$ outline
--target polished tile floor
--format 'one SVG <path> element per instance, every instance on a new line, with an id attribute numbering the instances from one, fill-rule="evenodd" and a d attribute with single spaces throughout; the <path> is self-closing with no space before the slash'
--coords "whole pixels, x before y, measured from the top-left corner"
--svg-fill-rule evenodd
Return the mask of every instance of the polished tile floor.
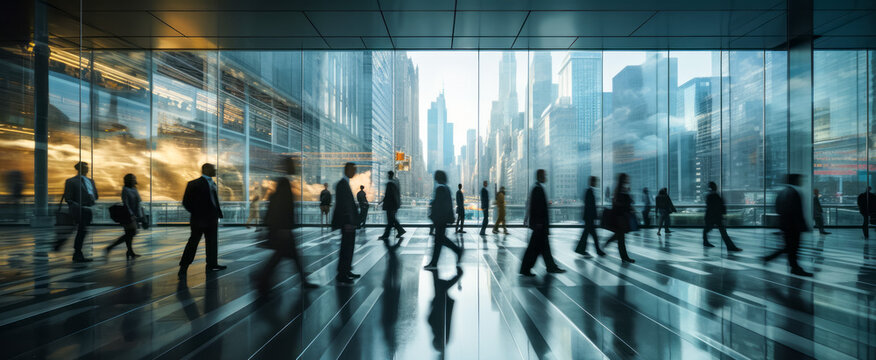
<path id="1" fill-rule="evenodd" d="M 336 287 L 332 281 L 337 255 L 337 234 L 314 228 L 302 229 L 301 246 L 307 269 L 319 289 L 303 291 L 289 261 L 280 265 L 272 292 L 261 298 L 250 280 L 270 251 L 257 247 L 252 229 L 228 228 L 220 229 L 220 262 L 230 267 L 225 271 L 204 273 L 202 247 L 185 283 L 176 279 L 177 263 L 187 237 L 187 227 L 164 227 L 142 232 L 134 247 L 144 257 L 126 262 L 122 246 L 104 260 L 101 249 L 121 233 L 116 228 L 97 227 L 86 246 L 98 259 L 87 265 L 70 263 L 70 245 L 59 253 L 51 252 L 52 231 L 26 228 L 0 228 L 0 358 L 125 358 L 261 358 L 427 359 L 444 357 L 453 359 L 726 358 L 847 359 L 876 357 L 876 251 L 853 229 L 838 229 L 826 237 L 807 235 L 801 252 L 803 268 L 816 273 L 814 279 L 788 276 L 784 258 L 764 266 L 757 258 L 779 245 L 779 239 L 769 229 L 730 229 L 731 236 L 745 251 L 732 255 L 721 248 L 703 249 L 698 229 L 677 229 L 671 236 L 657 237 L 652 229 L 630 235 L 628 243 L 636 264 L 621 264 L 614 245 L 603 258 L 584 258 L 571 251 L 580 233 L 580 229 L 553 229 L 551 239 L 554 255 L 567 274 L 546 275 L 540 260 L 533 279 L 517 276 L 528 230 L 511 228 L 511 235 L 477 237 L 475 228 L 458 238 L 466 248 L 459 271 L 454 253 L 444 250 L 438 272 L 423 271 L 431 240 L 425 228 L 410 229 L 397 248 L 388 248 L 376 239 L 380 231 L 374 227 L 358 234 L 353 270 L 363 275 L 353 287 Z M 717 232 L 711 241 L 720 243 Z"/>

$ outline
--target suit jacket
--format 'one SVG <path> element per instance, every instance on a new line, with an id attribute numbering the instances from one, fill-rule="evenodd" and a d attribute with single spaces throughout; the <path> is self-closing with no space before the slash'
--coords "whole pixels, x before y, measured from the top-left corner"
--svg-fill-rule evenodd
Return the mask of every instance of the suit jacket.
<path id="1" fill-rule="evenodd" d="M 490 204 L 489 199 L 489 193 L 486 187 L 482 187 L 481 191 L 480 192 L 480 198 L 481 208 L 485 210 L 489 209 Z"/>
<path id="2" fill-rule="evenodd" d="M 88 207 L 93 206 L 98 198 L 97 190 L 94 181 L 89 178 L 85 178 L 91 185 L 94 190 L 94 197 L 89 193 L 86 183 L 82 181 L 83 177 L 78 175 L 65 180 L 64 197 L 68 205 L 71 210 L 71 214 L 76 214 L 83 206 Z"/>
<path id="3" fill-rule="evenodd" d="M 336 185 L 335 190 L 336 202 L 332 218 L 332 229 L 341 229 L 346 225 L 355 226 L 358 222 L 357 220 L 359 215 L 357 205 L 354 199 L 353 194 L 347 179 L 343 177 Z"/>
<path id="4" fill-rule="evenodd" d="M 590 222 L 597 218 L 597 211 L 594 192 L 592 188 L 588 188 L 585 192 L 584 201 L 583 220 Z"/>
<path id="5" fill-rule="evenodd" d="M 785 232 L 799 232 L 810 231 L 803 214 L 802 198 L 796 189 L 790 186 L 786 186 L 777 196 L 775 205 L 776 211 L 779 215 L 779 228 Z"/>
<path id="6" fill-rule="evenodd" d="M 706 211 L 705 216 L 706 220 L 718 220 L 722 219 L 724 214 L 726 214 L 726 208 L 723 200 L 719 194 L 714 191 L 710 191 L 706 196 Z"/>
<path id="7" fill-rule="evenodd" d="M 857 199 L 857 205 L 860 213 L 864 216 L 868 216 L 876 213 L 876 194 L 870 192 L 866 192 L 859 195 Z"/>
<path id="8" fill-rule="evenodd" d="M 433 221 L 434 224 L 445 224 L 453 222 L 454 218 L 452 201 L 449 188 L 445 185 L 440 185 L 436 187 L 434 194 L 434 198 L 431 203 L 430 217 Z"/>
<path id="9" fill-rule="evenodd" d="M 276 191 L 271 194 L 266 214 L 264 220 L 265 226 L 266 224 L 271 231 L 292 229 L 296 227 L 295 202 L 294 196 L 291 191 L 282 192 Z"/>
<path id="10" fill-rule="evenodd" d="M 397 184 L 393 181 L 387 181 L 386 188 L 383 203 L 383 210 L 390 211 L 397 211 L 400 207 L 400 191 Z"/>
<path id="11" fill-rule="evenodd" d="M 550 222 L 549 217 L 546 194 L 542 185 L 537 183 L 532 189 L 529 202 L 529 214 L 528 225 L 530 229 L 542 229 L 546 231 Z"/>
<path id="12" fill-rule="evenodd" d="M 364 190 L 360 190 L 357 194 L 357 199 L 360 208 L 367 208 L 369 207 L 369 203 L 368 203 L 366 194 Z"/>
<path id="13" fill-rule="evenodd" d="M 464 195 L 461 189 L 456 192 L 456 208 L 458 213 L 464 213 L 464 205 L 465 207 L 464 200 Z"/>
<path id="14" fill-rule="evenodd" d="M 215 225 L 218 223 L 218 219 L 223 217 L 223 215 L 218 197 L 217 191 L 213 189 L 208 181 L 203 176 L 188 182 L 183 198 L 183 205 L 185 209 L 191 213 L 191 223 L 203 226 Z"/>
<path id="15" fill-rule="evenodd" d="M 818 196 L 813 196 L 813 212 L 816 217 L 822 215 L 823 213 L 823 209 L 820 203 L 820 200 Z"/>
<path id="16" fill-rule="evenodd" d="M 326 189 L 324 189 L 320 194 L 319 201 L 320 199 L 320 204 L 321 206 L 326 205 L 331 205 L 332 197 L 331 198 L 331 193 Z"/>

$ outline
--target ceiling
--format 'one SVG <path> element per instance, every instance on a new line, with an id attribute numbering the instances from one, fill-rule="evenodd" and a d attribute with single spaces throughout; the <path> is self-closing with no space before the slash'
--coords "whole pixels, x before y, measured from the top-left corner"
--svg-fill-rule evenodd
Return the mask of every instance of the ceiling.
<path id="1" fill-rule="evenodd" d="M 51 44 L 77 48 L 81 44 L 88 48 L 129 49 L 437 49 L 760 49 L 782 48 L 786 42 L 788 16 L 786 0 L 374 0 L 307 0 L 303 1 L 237 0 L 142 0 L 138 1 L 86 0 L 79 0 L 46 0 Z M 876 43 L 876 0 L 815 0 L 813 20 L 816 48 L 874 48 Z"/>

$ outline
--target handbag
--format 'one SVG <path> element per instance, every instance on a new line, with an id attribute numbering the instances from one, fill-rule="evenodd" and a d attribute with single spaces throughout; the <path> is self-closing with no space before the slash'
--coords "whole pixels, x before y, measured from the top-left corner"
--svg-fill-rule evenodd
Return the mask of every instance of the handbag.
<path id="1" fill-rule="evenodd" d="M 601 216 L 600 223 L 601 227 L 612 232 L 616 232 L 617 228 L 616 224 L 617 225 L 614 214 L 613 209 L 609 208 L 604 208 Z"/>
<path id="2" fill-rule="evenodd" d="M 75 225 L 74 220 L 69 211 L 69 207 L 64 207 L 63 204 L 65 197 L 63 194 L 60 201 L 59 200 L 58 208 L 55 213 L 55 226 L 70 226 Z"/>
<path id="3" fill-rule="evenodd" d="M 125 225 L 131 222 L 131 217 L 129 212 L 127 208 L 124 204 L 120 203 L 116 203 L 111 206 L 108 209 L 111 219 L 116 223 Z"/>
<path id="4" fill-rule="evenodd" d="M 139 219 L 140 223 L 142 229 L 147 230 L 148 230 L 151 224 L 151 214 L 146 213 L 145 208 L 141 206 L 141 214 L 143 214 L 143 216 Z"/>
<path id="5" fill-rule="evenodd" d="M 627 214 L 626 215 L 628 224 L 628 232 L 637 231 L 639 230 L 639 224 L 637 216 L 635 213 L 629 213 Z"/>

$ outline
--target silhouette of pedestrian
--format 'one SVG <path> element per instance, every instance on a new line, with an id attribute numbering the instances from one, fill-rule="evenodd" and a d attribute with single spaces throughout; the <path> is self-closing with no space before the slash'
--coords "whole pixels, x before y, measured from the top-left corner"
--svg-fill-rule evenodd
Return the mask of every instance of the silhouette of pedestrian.
<path id="1" fill-rule="evenodd" d="M 540 254 L 545 264 L 548 273 L 562 273 L 567 272 L 563 269 L 559 268 L 552 256 L 549 240 L 549 231 L 550 221 L 548 207 L 548 202 L 544 185 L 547 181 L 545 169 L 538 169 L 536 173 L 536 184 L 532 189 L 528 203 L 529 205 L 528 215 L 526 220 L 529 227 L 532 231 L 529 243 L 522 259 L 519 273 L 524 276 L 534 276 L 531 270 Z"/>
<path id="2" fill-rule="evenodd" d="M 92 262 L 91 258 L 85 258 L 82 249 L 87 232 L 93 218 L 93 209 L 92 209 L 99 197 L 95 183 L 92 179 L 87 177 L 89 170 L 88 162 L 80 162 L 73 166 L 77 171 L 79 175 L 66 179 L 63 196 L 67 203 L 70 215 L 76 224 L 76 235 L 74 241 L 74 245 L 73 262 Z M 67 240 L 69 233 L 58 238 L 54 246 L 55 251 L 59 250 Z"/>
<path id="3" fill-rule="evenodd" d="M 661 230 L 664 229 L 666 234 L 670 234 L 671 230 L 669 229 L 670 223 L 670 214 L 677 211 L 673 204 L 671 199 L 668 194 L 668 190 L 664 187 L 658 191 L 658 194 L 656 198 L 656 207 L 658 215 L 658 227 L 657 236 L 661 235 Z"/>
<path id="4" fill-rule="evenodd" d="M 714 182 L 709 182 L 708 186 L 710 190 L 706 197 L 706 202 L 705 225 L 703 231 L 703 246 L 708 247 L 715 247 L 708 240 L 708 234 L 712 228 L 718 228 L 727 249 L 732 252 L 743 251 L 735 245 L 727 233 L 726 228 L 724 224 L 723 217 L 726 212 L 726 207 L 723 200 L 717 191 L 717 184 Z"/>
<path id="5" fill-rule="evenodd" d="M 788 262 L 792 274 L 802 276 L 813 276 L 813 274 L 803 270 L 798 263 L 798 253 L 802 232 L 808 232 L 809 228 L 803 214 L 802 197 L 795 187 L 800 185 L 800 174 L 789 174 L 787 177 L 786 186 L 778 195 L 776 199 L 775 208 L 779 216 L 779 226 L 785 243 L 783 248 L 763 258 L 764 263 L 768 262 L 783 254 L 787 254 Z"/>
<path id="6" fill-rule="evenodd" d="M 223 217 L 221 206 L 218 196 L 218 188 L 212 178 L 216 176 L 216 166 L 210 163 L 204 163 L 202 167 L 202 176 L 188 182 L 182 201 L 184 208 L 191 213 L 190 226 L 191 234 L 185 247 L 183 255 L 180 261 L 180 269 L 177 276 L 182 279 L 186 276 L 188 267 L 193 261 L 202 235 L 205 239 L 206 267 L 207 271 L 225 270 L 227 266 L 218 264 L 218 245 L 217 240 L 219 219 Z"/>
<path id="7" fill-rule="evenodd" d="M 105 249 L 105 256 L 108 256 L 111 250 L 116 246 L 124 242 L 127 248 L 126 258 L 135 258 L 141 256 L 133 252 L 132 241 L 137 232 L 137 224 L 143 217 L 141 205 L 141 198 L 136 187 L 138 183 L 135 174 L 126 174 L 123 179 L 124 185 L 121 194 L 122 203 L 128 215 L 121 223 L 125 233 Z"/>
<path id="8" fill-rule="evenodd" d="M 612 198 L 612 206 L 608 214 L 604 214 L 603 219 L 603 227 L 608 226 L 609 230 L 614 232 L 613 236 L 606 241 L 605 247 L 610 243 L 614 241 L 618 241 L 619 254 L 623 262 L 634 263 L 634 259 L 630 258 L 627 252 L 625 242 L 625 234 L 631 231 L 633 225 L 636 221 L 634 212 L 632 205 L 632 199 L 629 193 L 629 176 L 625 173 L 620 173 L 618 176 L 615 192 Z"/>
<path id="9" fill-rule="evenodd" d="M 823 208 L 820 202 L 820 196 L 819 189 L 815 188 L 817 189 L 813 189 L 813 214 L 815 227 L 819 229 L 819 233 L 823 235 L 831 234 L 829 232 L 825 231 L 824 226 Z"/>
<path id="10" fill-rule="evenodd" d="M 358 208 L 354 199 L 350 184 L 350 180 L 356 173 L 356 167 L 354 163 L 349 162 L 344 165 L 344 177 L 338 181 L 335 188 L 336 202 L 334 211 L 331 222 L 332 230 L 341 230 L 341 241 L 336 279 L 338 285 L 347 285 L 352 284 L 353 280 L 361 275 L 352 272 L 352 260 L 354 251 L 355 239 L 355 228 L 358 221 Z"/>
<path id="11" fill-rule="evenodd" d="M 427 270 L 436 270 L 442 248 L 445 246 L 454 251 L 457 255 L 457 262 L 461 262 L 463 250 L 459 246 L 447 239 L 446 234 L 446 228 L 448 224 L 453 223 L 453 206 L 450 194 L 450 188 L 446 185 L 447 179 L 445 171 L 437 170 L 434 175 L 434 179 L 437 184 L 434 193 L 434 197 L 431 203 L 431 209 L 430 214 L 435 230 L 432 257 L 430 262 L 423 268 Z"/>
<path id="12" fill-rule="evenodd" d="M 587 251 L 587 238 L 592 236 L 597 255 L 602 256 L 606 253 L 600 249 L 599 242 L 596 230 L 596 226 L 597 210 L 595 198 L 595 190 L 598 185 L 598 178 L 592 175 L 589 179 L 589 186 L 585 192 L 583 214 L 584 228 L 575 251 L 579 254 L 586 256 L 590 255 Z"/>

